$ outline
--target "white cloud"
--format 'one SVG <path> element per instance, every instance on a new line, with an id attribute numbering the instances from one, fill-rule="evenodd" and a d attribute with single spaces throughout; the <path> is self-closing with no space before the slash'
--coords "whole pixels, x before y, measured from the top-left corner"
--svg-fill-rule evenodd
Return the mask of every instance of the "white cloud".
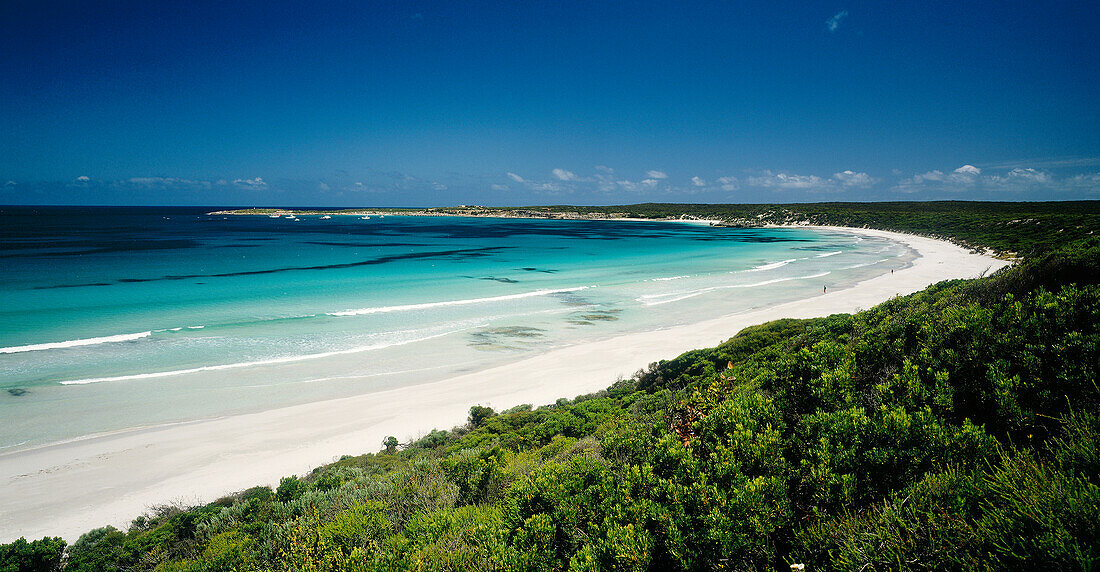
<path id="1" fill-rule="evenodd" d="M 173 177 L 132 177 L 120 183 L 153 189 L 176 188 L 197 188 L 195 187 L 207 188 L 211 187 L 212 183 L 208 181 L 192 180 Z"/>
<path id="2" fill-rule="evenodd" d="M 693 176 L 691 179 L 692 184 L 697 187 L 705 187 L 707 183 L 705 180 L 697 176 Z"/>
<path id="3" fill-rule="evenodd" d="M 248 188 L 255 189 L 267 188 L 267 183 L 260 177 L 256 177 L 251 179 L 236 179 L 232 182 L 236 185 Z"/>
<path id="4" fill-rule="evenodd" d="M 646 172 L 646 176 L 651 179 L 667 179 L 668 175 L 664 172 L 656 170 L 649 170 Z"/>
<path id="5" fill-rule="evenodd" d="M 614 169 L 603 165 L 597 165 L 595 168 L 597 172 L 595 173 L 594 178 L 597 190 L 604 192 L 611 192 L 616 191 L 617 187 L 614 175 Z"/>
<path id="6" fill-rule="evenodd" d="M 1070 184 L 1075 187 L 1081 187 L 1093 190 L 1100 190 L 1100 172 L 1095 173 L 1079 174 L 1069 179 Z"/>
<path id="7" fill-rule="evenodd" d="M 554 193 L 552 194 L 567 192 L 567 188 L 557 183 L 551 182 L 536 183 L 534 182 L 528 182 L 527 187 L 533 191 L 550 193 Z"/>
<path id="8" fill-rule="evenodd" d="M 914 175 L 909 181 L 915 184 L 919 184 L 928 181 L 943 181 L 945 178 L 945 174 L 939 170 L 934 170 L 921 174 Z"/>
<path id="9" fill-rule="evenodd" d="M 1051 175 L 1046 172 L 1031 168 L 1022 168 L 1016 167 L 1004 175 L 993 175 L 982 178 L 987 188 L 1009 191 L 1023 191 L 1045 189 L 1050 189 L 1055 182 Z"/>
<path id="10" fill-rule="evenodd" d="M 649 187 L 655 187 L 659 182 L 659 180 L 654 178 L 648 178 L 641 181 L 642 184 Z"/>
<path id="11" fill-rule="evenodd" d="M 1051 181 L 1051 177 L 1048 173 L 1031 168 L 1014 168 L 1008 173 L 1007 177 L 1018 180 L 1045 184 Z"/>
<path id="12" fill-rule="evenodd" d="M 895 189 L 901 192 L 910 193 L 932 188 L 937 189 L 956 191 L 962 191 L 974 185 L 978 180 L 978 174 L 972 170 L 977 170 L 979 174 L 981 170 L 968 164 L 949 173 L 937 169 L 914 175 L 898 182 Z"/>
<path id="13" fill-rule="evenodd" d="M 993 174 L 973 165 L 966 164 L 948 173 L 939 170 L 935 170 L 903 179 L 893 188 L 898 191 L 909 193 L 928 190 L 960 193 L 978 190 L 1006 192 L 1050 191 L 1059 188 L 1068 189 L 1073 187 L 1074 178 L 1059 180 L 1046 171 L 1029 167 L 1016 167 L 999 174 Z"/>
<path id="14" fill-rule="evenodd" d="M 721 189 L 727 191 L 733 191 L 738 189 L 738 182 L 736 177 L 730 176 L 724 176 L 726 177 L 721 177 L 716 180 L 719 184 Z"/>
<path id="15" fill-rule="evenodd" d="M 1066 187 L 1078 192 L 1082 192 L 1087 196 L 1100 196 L 1100 172 L 1094 173 L 1085 173 L 1076 175 L 1066 180 Z"/>
<path id="16" fill-rule="evenodd" d="M 507 177 L 514 183 L 519 183 L 524 189 L 538 193 L 557 195 L 569 194 L 582 190 L 588 190 L 593 183 L 600 191 L 609 192 L 617 190 L 613 177 L 609 173 L 614 172 L 609 168 L 602 166 L 596 166 L 597 173 L 592 177 L 579 176 L 574 172 L 561 168 L 551 169 L 551 176 L 547 179 L 537 180 L 525 178 L 513 172 L 506 172 Z M 503 184 L 490 184 L 491 189 L 497 191 L 511 191 L 517 188 Z"/>
<path id="17" fill-rule="evenodd" d="M 829 32 L 836 32 L 840 25 L 842 20 L 848 16 L 848 12 L 844 10 L 831 17 L 826 21 L 826 26 Z"/>
<path id="18" fill-rule="evenodd" d="M 4 185 L 8 187 L 15 186 L 18 184 L 13 180 L 8 180 Z"/>
<path id="19" fill-rule="evenodd" d="M 987 169 L 1007 169 L 1019 167 L 1024 164 L 1029 165 L 1034 168 L 1058 168 L 1089 167 L 1100 165 L 1100 157 L 1076 156 L 1078 157 L 1044 158 L 1040 158 L 1007 162 L 995 164 L 987 164 Z"/>
<path id="20" fill-rule="evenodd" d="M 954 185 L 955 190 L 964 190 L 975 185 L 980 182 L 981 169 L 972 165 L 966 164 L 954 170 L 951 174 L 947 176 L 947 180 Z"/>
<path id="21" fill-rule="evenodd" d="M 834 173 L 833 178 L 846 187 L 868 187 L 874 184 L 878 180 L 863 172 L 854 172 L 850 170 Z"/>
<path id="22" fill-rule="evenodd" d="M 806 189 L 827 186 L 827 181 L 814 175 L 801 175 L 782 173 L 774 173 L 770 171 L 764 171 L 762 176 L 748 178 L 748 184 L 752 186 L 771 188 L 794 189 Z"/>
<path id="23" fill-rule="evenodd" d="M 89 182 L 91 177 L 84 175 L 76 177 L 76 181 L 81 182 Z"/>
<path id="24" fill-rule="evenodd" d="M 319 190 L 324 191 L 328 191 L 331 189 L 329 185 L 321 180 L 318 185 Z"/>
<path id="25" fill-rule="evenodd" d="M 174 181 L 174 179 L 158 177 L 133 177 L 127 180 L 132 184 L 146 186 L 151 186 L 169 184 Z"/>
<path id="26" fill-rule="evenodd" d="M 447 190 L 448 187 L 444 184 L 434 181 L 431 184 L 432 189 L 438 191 Z"/>
<path id="27" fill-rule="evenodd" d="M 566 170 L 564 169 L 556 168 L 552 170 L 554 176 L 563 181 L 571 181 L 577 179 L 576 175 L 572 172 Z"/>

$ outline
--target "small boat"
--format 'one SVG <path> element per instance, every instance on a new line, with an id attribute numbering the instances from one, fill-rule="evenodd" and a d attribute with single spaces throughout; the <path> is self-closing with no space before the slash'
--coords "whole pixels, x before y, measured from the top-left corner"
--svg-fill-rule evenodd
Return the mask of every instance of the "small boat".
<path id="1" fill-rule="evenodd" d="M 361 220 L 370 220 L 371 217 L 369 216 L 363 216 L 362 215 Z"/>
<path id="2" fill-rule="evenodd" d="M 327 219 L 331 219 L 332 217 L 329 215 L 325 215 L 321 217 L 319 217 L 323 220 Z"/>
<path id="3" fill-rule="evenodd" d="M 285 218 L 287 219 L 296 220 L 296 217 L 293 215 L 287 215 Z"/>
<path id="4" fill-rule="evenodd" d="M 270 217 L 268 218 L 279 218 L 282 216 L 278 214 L 272 214 L 268 216 Z"/>

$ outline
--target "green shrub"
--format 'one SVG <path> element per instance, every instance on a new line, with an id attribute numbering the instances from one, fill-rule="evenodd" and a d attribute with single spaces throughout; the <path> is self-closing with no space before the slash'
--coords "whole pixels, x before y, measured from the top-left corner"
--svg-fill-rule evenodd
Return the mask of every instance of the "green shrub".
<path id="1" fill-rule="evenodd" d="M 65 541 L 57 537 L 46 537 L 28 543 L 25 538 L 20 538 L 9 544 L 0 545 L 0 572 L 51 572 L 60 569 L 62 555 L 66 545 Z"/>
<path id="2" fill-rule="evenodd" d="M 309 487 L 296 476 L 292 476 L 282 478 L 276 492 L 276 500 L 284 503 L 290 501 L 295 500 L 301 496 L 306 490 Z"/>

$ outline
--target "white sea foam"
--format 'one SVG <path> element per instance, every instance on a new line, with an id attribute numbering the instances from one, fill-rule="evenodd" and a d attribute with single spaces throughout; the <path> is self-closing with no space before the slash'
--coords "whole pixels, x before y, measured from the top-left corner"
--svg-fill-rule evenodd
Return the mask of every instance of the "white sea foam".
<path id="1" fill-rule="evenodd" d="M 762 286 L 785 281 L 807 279 L 821 277 L 830 274 L 830 271 L 826 271 L 817 274 L 773 279 L 749 284 L 739 285 L 732 285 L 731 288 L 748 288 Z"/>
<path id="2" fill-rule="evenodd" d="M 348 349 L 311 354 L 290 356 L 238 363 L 207 366 L 177 370 L 84 379 L 61 381 L 61 385 L 81 385 L 104 382 L 159 378 L 211 371 L 217 371 L 249 367 L 282 364 L 371 351 L 392 347 L 401 346 L 445 336 L 466 328 L 461 328 L 425 336 L 397 341 L 380 343 Z"/>
<path id="3" fill-rule="evenodd" d="M 200 326 L 195 326 L 179 327 L 171 328 L 164 330 L 157 330 L 158 332 L 169 331 L 173 332 L 177 332 L 181 331 L 185 329 L 192 330 L 202 329 L 206 327 L 205 325 L 198 325 Z"/>
<path id="4" fill-rule="evenodd" d="M 791 263 L 796 261 L 798 259 L 789 259 L 781 261 L 762 265 L 760 265 L 748 270 L 747 272 L 751 272 L 771 270 L 785 266 Z"/>
<path id="5" fill-rule="evenodd" d="M 351 316 L 429 309 L 439 307 L 476 304 L 519 299 L 583 290 L 588 287 L 582 286 L 570 288 L 540 290 L 523 293 L 482 298 L 400 305 L 363 308 L 327 313 L 332 316 Z"/>
<path id="6" fill-rule="evenodd" d="M 641 296 L 635 300 L 647 306 L 661 305 L 695 297 L 710 292 L 720 290 L 738 288 L 749 288 L 762 286 L 782 282 L 794 280 L 808 279 L 820 277 L 830 274 L 830 271 L 820 273 L 811 275 L 779 278 L 748 284 L 735 284 L 710 287 L 688 292 Z M 675 296 L 671 298 L 666 298 L 669 296 Z"/>
<path id="7" fill-rule="evenodd" d="M 881 259 L 876 261 L 872 262 L 863 263 L 850 266 L 843 267 L 842 270 L 858 268 L 870 266 L 876 264 L 886 261 L 890 259 Z"/>
<path id="8" fill-rule="evenodd" d="M 817 255 L 816 258 L 821 258 L 828 257 L 840 254 L 844 251 L 834 251 L 836 252 L 832 252 L 820 254 Z"/>
<path id="9" fill-rule="evenodd" d="M 661 281 L 669 281 L 690 278 L 690 275 L 682 275 L 678 276 L 647 279 L 646 281 L 656 282 Z"/>
<path id="10" fill-rule="evenodd" d="M 123 334 L 74 340 L 0 348 L 0 354 L 15 353 L 86 346 L 129 341 L 150 337 L 155 333 L 172 332 L 179 332 L 183 330 L 196 330 L 206 328 L 205 324 L 196 326 L 190 326 L 161 329 L 130 334 Z"/>
<path id="11" fill-rule="evenodd" d="M 143 332 L 91 338 L 48 343 L 35 344 L 0 348 L 0 354 L 15 353 L 66 348 L 136 340 L 151 336 L 153 331 Z"/>

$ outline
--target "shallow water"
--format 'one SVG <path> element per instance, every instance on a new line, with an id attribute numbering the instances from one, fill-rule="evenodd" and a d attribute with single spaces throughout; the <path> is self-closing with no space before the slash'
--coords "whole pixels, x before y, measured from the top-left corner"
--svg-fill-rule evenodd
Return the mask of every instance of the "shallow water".
<path id="1" fill-rule="evenodd" d="M 904 266 L 913 255 L 906 247 L 883 239 L 804 229 L 729 229 L 686 223 L 423 217 L 320 217 L 208 216 L 204 209 L 4 208 L 0 214 L 0 412 L 7 421 L 0 429 L 0 452 L 136 426 L 247 412 L 432 380 L 518 359 L 549 348 L 702 320 L 817 294 L 826 286 L 837 288 Z"/>

